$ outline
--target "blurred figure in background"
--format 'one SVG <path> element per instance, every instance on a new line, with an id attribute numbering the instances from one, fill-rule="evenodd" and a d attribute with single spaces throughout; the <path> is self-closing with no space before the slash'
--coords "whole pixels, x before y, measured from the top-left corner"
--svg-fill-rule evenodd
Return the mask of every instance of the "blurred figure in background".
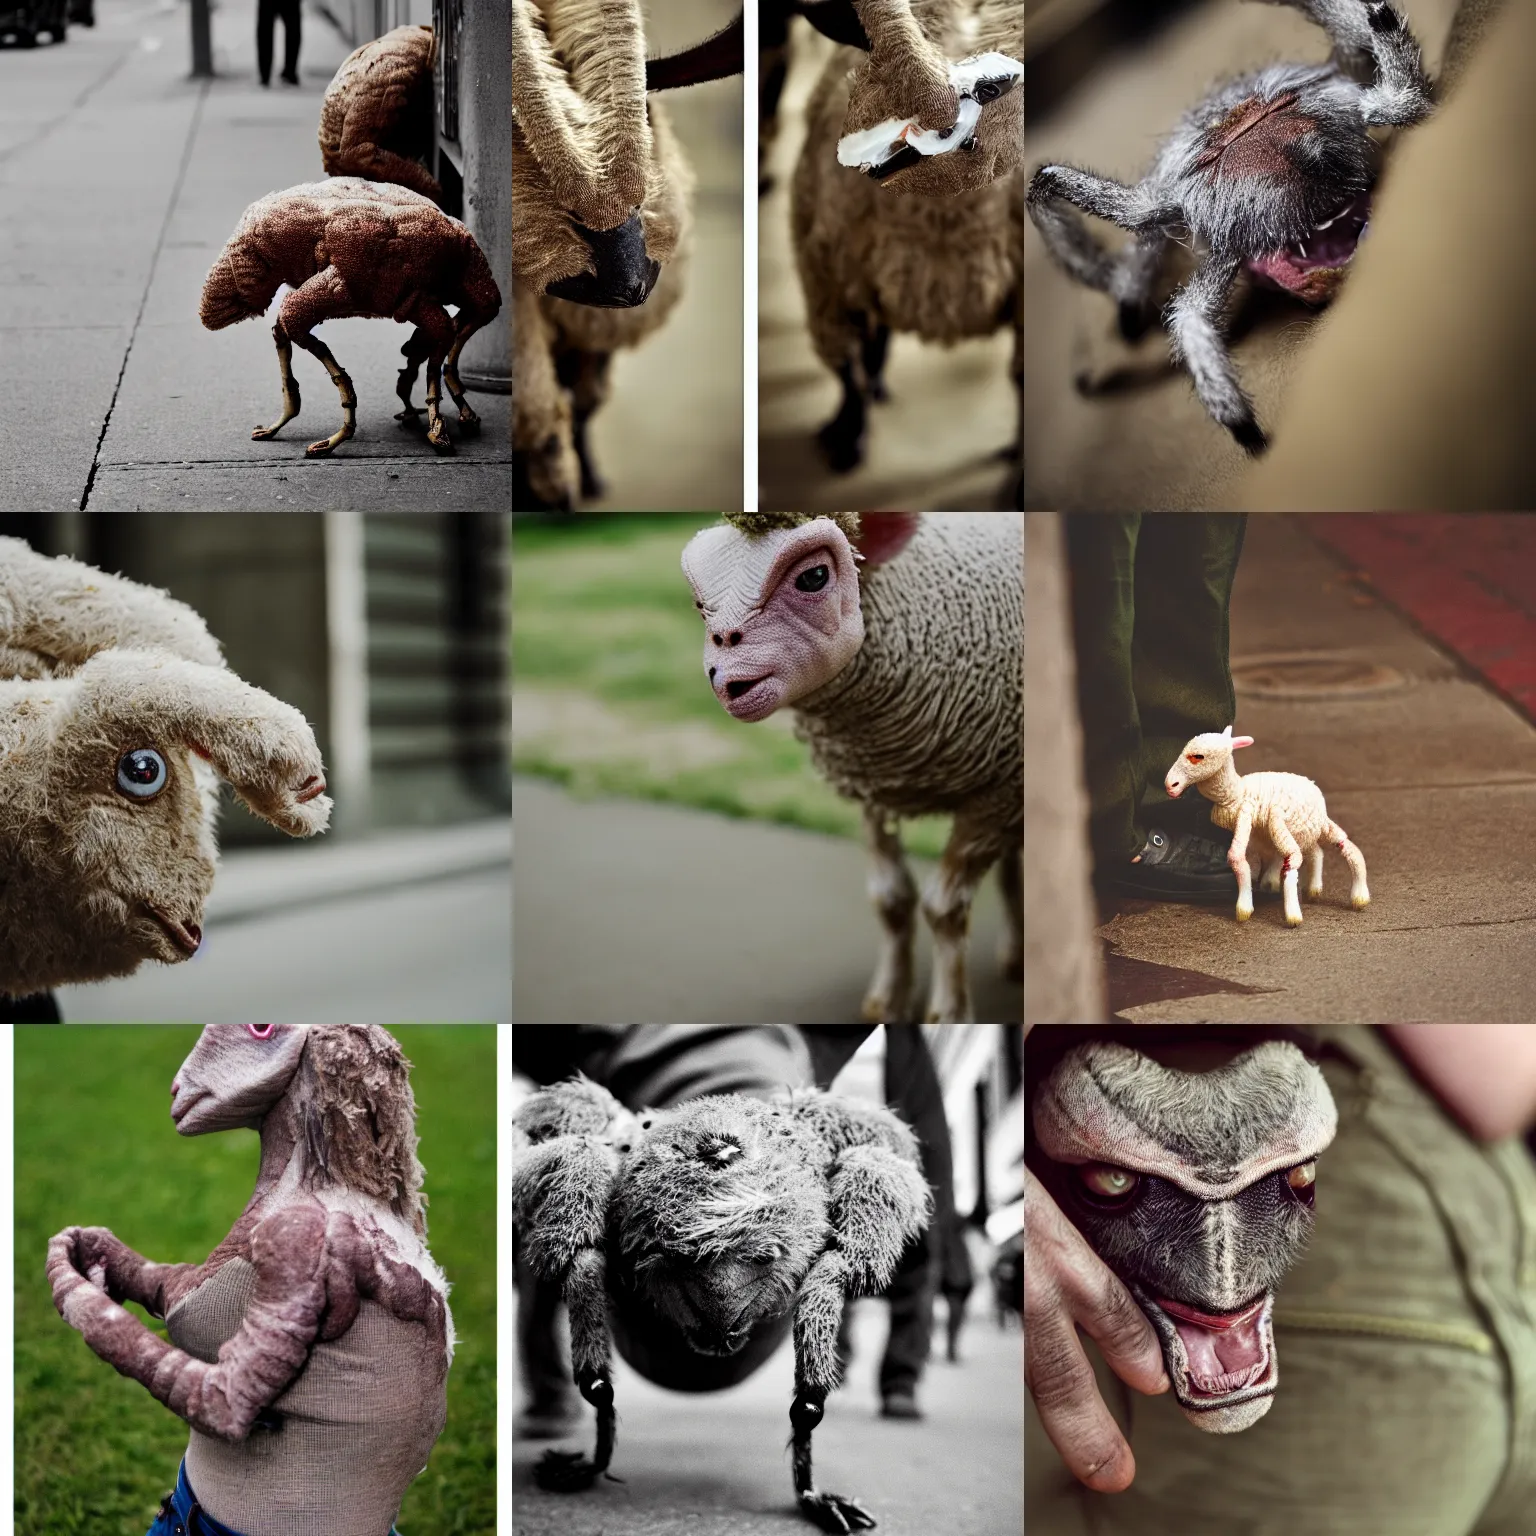
<path id="1" fill-rule="evenodd" d="M 284 26 L 284 67 L 280 78 L 286 83 L 295 86 L 299 85 L 298 66 L 302 27 L 301 18 L 302 0 L 258 0 L 257 29 L 258 68 L 262 86 L 269 86 L 272 66 L 275 23 L 280 16 Z"/>

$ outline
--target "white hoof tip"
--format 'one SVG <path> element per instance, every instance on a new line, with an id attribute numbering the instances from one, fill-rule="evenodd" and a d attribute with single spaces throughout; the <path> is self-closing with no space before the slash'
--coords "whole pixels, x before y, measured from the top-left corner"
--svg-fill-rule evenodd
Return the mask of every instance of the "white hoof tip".
<path id="1" fill-rule="evenodd" d="M 1245 907 L 1239 906 L 1236 910 L 1236 919 L 1240 922 L 1246 922 L 1252 917 L 1253 911 L 1252 907 Z"/>
<path id="2" fill-rule="evenodd" d="M 1354 910 L 1364 910 L 1370 903 L 1370 897 L 1367 895 L 1360 897 L 1352 898 L 1351 904 Z"/>
<path id="3" fill-rule="evenodd" d="M 1288 914 L 1285 919 L 1288 927 L 1299 927 L 1303 921 L 1303 917 L 1299 915 L 1292 916 Z"/>

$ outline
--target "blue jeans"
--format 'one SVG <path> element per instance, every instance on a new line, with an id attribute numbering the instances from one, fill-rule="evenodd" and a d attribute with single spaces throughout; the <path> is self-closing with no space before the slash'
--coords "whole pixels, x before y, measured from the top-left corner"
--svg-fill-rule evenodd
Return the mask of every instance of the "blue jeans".
<path id="1" fill-rule="evenodd" d="M 161 1510 L 146 1536 L 241 1536 L 238 1532 L 215 1519 L 199 1505 L 187 1477 L 184 1462 L 179 1469 L 175 1490 L 162 1503 Z M 400 1536 L 393 1528 L 389 1536 Z"/>

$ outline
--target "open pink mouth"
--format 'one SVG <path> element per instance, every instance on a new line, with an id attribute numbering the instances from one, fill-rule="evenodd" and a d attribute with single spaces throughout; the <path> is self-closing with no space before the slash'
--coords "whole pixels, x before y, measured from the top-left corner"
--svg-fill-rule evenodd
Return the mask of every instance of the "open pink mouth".
<path id="1" fill-rule="evenodd" d="M 322 794 L 326 792 L 326 784 L 317 776 L 311 776 L 300 787 L 295 796 L 296 802 L 300 804 L 308 803 Z"/>
<path id="2" fill-rule="evenodd" d="M 146 909 L 177 948 L 189 957 L 195 954 L 201 945 L 202 931 L 199 925 L 189 922 L 182 922 L 151 903 L 145 903 Z"/>
<path id="3" fill-rule="evenodd" d="M 1218 1397 L 1258 1384 L 1269 1372 L 1271 1361 L 1263 1324 L 1266 1297 L 1231 1313 L 1209 1313 L 1159 1297 L 1156 1303 L 1170 1318 L 1184 1346 L 1191 1396 Z"/>
<path id="4" fill-rule="evenodd" d="M 1369 194 L 1360 194 L 1346 201 L 1331 217 L 1319 223 L 1306 237 L 1247 261 L 1248 268 L 1262 283 L 1287 291 L 1311 303 L 1319 303 L 1332 296 L 1367 227 L 1370 201 Z"/>

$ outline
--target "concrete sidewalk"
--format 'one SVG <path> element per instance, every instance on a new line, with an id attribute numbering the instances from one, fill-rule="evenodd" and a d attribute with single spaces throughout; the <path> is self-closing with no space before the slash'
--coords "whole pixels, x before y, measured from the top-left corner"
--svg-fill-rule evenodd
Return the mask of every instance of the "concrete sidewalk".
<path id="1" fill-rule="evenodd" d="M 551 784 L 520 776 L 513 781 L 517 849 L 514 874 L 514 1020 L 529 1023 L 689 1022 L 704 1023 L 858 1023 L 861 999 L 875 964 L 880 929 L 865 892 L 867 857 L 857 841 L 654 803 L 617 800 L 579 801 Z M 970 975 L 977 1020 L 1012 1023 L 1020 1018 L 1021 988 L 1001 980 L 996 959 L 1004 920 L 994 872 L 983 883 L 973 908 Z M 917 975 L 920 989 L 929 983 L 929 938 L 919 917 Z M 921 884 L 933 866 L 912 860 L 913 877 Z"/>
<path id="2" fill-rule="evenodd" d="M 1238 695 L 1238 731 L 1257 741 L 1238 761 L 1241 772 L 1274 769 L 1304 773 L 1322 786 L 1330 812 L 1365 854 L 1373 902 L 1360 914 L 1347 907 L 1348 873 L 1337 853 L 1325 854 L 1323 897 L 1303 904 L 1304 925 L 1286 928 L 1277 897 L 1261 898 L 1252 920 L 1239 926 L 1231 909 L 1112 899 L 1102 906 L 1100 934 L 1109 943 L 1110 1008 L 1131 1022 L 1275 1022 L 1515 1021 L 1536 1019 L 1536 879 L 1529 840 L 1536 825 L 1536 727 L 1409 624 L 1349 580 L 1347 567 L 1312 541 L 1304 518 L 1251 516 L 1232 604 L 1232 660 Z M 1355 678 L 1354 691 L 1306 693 L 1323 673 Z"/>
<path id="3" fill-rule="evenodd" d="M 275 419 L 281 396 L 269 321 L 250 322 L 211 334 L 197 320 L 201 282 L 248 204 L 269 191 L 323 178 L 316 135 L 321 99 L 348 46 L 320 14 L 305 12 L 299 89 L 277 82 L 263 90 L 255 76 L 253 0 L 223 0 L 213 16 L 217 80 L 192 83 L 187 7 L 172 0 L 100 0 L 96 29 L 73 28 L 65 45 L 0 51 L 0 347 L 10 364 L 0 375 L 0 416 L 7 424 L 7 452 L 0 461 L 0 505 L 33 510 L 498 508 L 510 497 L 510 416 L 506 396 L 475 394 L 483 434 L 466 442 L 453 430 L 458 455 L 445 460 L 394 422 L 394 384 L 407 327 L 371 318 L 328 321 L 321 334 L 353 379 L 359 401 L 357 435 L 330 459 L 305 461 L 303 446 L 340 425 L 336 390 L 314 358 L 295 356 L 304 412 L 273 441 L 252 442 L 251 426 Z"/>
<path id="4" fill-rule="evenodd" d="M 398 832 L 364 839 L 234 851 L 224 856 L 207 910 L 205 944 L 192 960 L 176 966 L 147 965 L 130 978 L 59 989 L 60 1012 L 70 1022 L 496 1022 L 510 1019 L 510 825 L 500 818 L 439 829 Z"/>

